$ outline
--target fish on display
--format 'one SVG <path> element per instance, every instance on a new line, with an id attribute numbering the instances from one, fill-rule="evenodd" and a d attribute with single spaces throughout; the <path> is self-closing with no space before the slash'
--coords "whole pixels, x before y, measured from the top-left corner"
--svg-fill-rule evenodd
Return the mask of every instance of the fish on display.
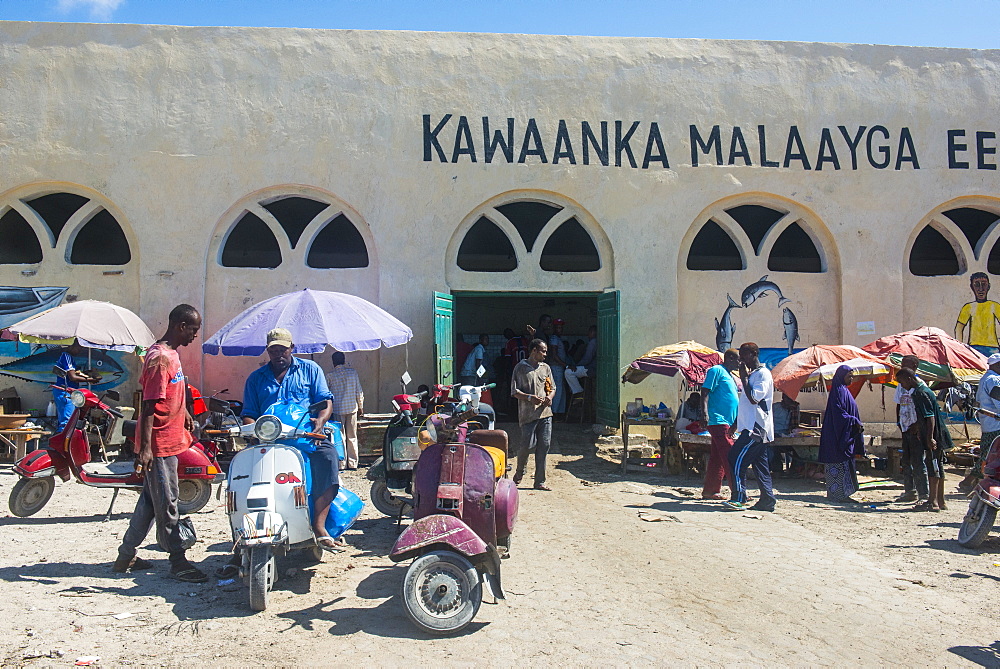
<path id="1" fill-rule="evenodd" d="M 764 275 L 761 279 L 746 287 L 742 294 L 742 307 L 746 308 L 758 299 L 768 294 L 773 293 L 779 297 L 778 306 L 791 302 L 791 300 L 784 297 L 779 287 L 774 283 L 766 279 L 768 275 Z"/>
<path id="2" fill-rule="evenodd" d="M 48 384 L 54 383 L 56 379 L 53 373 L 53 367 L 64 350 L 59 347 L 51 349 L 8 362 L 0 365 L 0 374 L 23 380 Z M 105 390 L 123 384 L 129 375 L 123 358 L 131 353 L 91 349 L 89 368 L 100 373 L 102 377 L 100 383 L 89 386 L 92 390 Z M 88 364 L 86 355 L 73 358 L 79 369 L 87 368 Z"/>
<path id="3" fill-rule="evenodd" d="M 736 329 L 734 324 L 731 319 L 731 311 L 735 308 L 741 308 L 728 293 L 727 298 L 729 303 L 725 310 L 721 320 L 715 319 L 716 335 L 716 350 L 723 352 L 732 346 L 732 343 Z"/>
<path id="4" fill-rule="evenodd" d="M 59 305 L 67 291 L 69 287 L 32 287 L 0 286 L 0 328 L 5 328 L 40 312 Z"/>
<path id="5" fill-rule="evenodd" d="M 783 340 L 787 341 L 788 355 L 792 355 L 794 343 L 800 340 L 798 329 L 798 325 L 796 317 L 789 307 L 784 307 L 782 319 L 784 333 Z"/>

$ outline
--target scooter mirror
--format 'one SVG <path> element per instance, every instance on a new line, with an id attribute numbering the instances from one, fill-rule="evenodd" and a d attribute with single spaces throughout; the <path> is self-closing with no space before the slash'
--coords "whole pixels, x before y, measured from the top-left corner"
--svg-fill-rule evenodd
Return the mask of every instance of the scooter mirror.
<path id="1" fill-rule="evenodd" d="M 326 408 L 327 404 L 327 400 L 324 400 L 313 404 L 309 406 L 308 411 L 311 415 L 317 413 Z"/>
<path id="2" fill-rule="evenodd" d="M 114 401 L 120 401 L 120 392 L 113 390 L 107 390 L 104 395 Z"/>

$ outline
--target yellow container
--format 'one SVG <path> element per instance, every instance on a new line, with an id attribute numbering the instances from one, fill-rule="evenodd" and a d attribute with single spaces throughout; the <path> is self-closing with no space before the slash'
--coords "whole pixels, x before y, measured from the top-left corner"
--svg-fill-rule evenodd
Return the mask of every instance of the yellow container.
<path id="1" fill-rule="evenodd" d="M 499 479 L 503 476 L 506 470 L 506 453 L 501 449 L 495 447 L 485 446 L 480 446 L 483 448 L 491 455 L 494 463 L 494 468 L 495 478 Z"/>

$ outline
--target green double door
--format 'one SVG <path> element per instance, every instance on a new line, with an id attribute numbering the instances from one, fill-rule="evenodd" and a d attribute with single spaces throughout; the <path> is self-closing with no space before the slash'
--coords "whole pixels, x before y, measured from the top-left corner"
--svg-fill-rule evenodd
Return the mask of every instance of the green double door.
<path id="1" fill-rule="evenodd" d="M 620 375 L 619 360 L 620 341 L 619 324 L 620 299 L 618 291 L 608 291 L 597 295 L 597 311 L 598 345 L 595 408 L 597 422 L 616 427 L 620 423 L 619 390 Z M 435 292 L 433 303 L 437 383 L 457 382 L 454 355 L 454 296 L 448 293 Z"/>

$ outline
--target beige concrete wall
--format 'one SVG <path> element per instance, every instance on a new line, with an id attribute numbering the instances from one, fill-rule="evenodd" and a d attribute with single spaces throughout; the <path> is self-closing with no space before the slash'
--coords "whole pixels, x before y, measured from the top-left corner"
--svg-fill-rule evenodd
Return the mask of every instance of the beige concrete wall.
<path id="1" fill-rule="evenodd" d="M 751 192 L 783 199 L 812 213 L 840 264 L 828 274 L 785 278 L 801 311 L 803 342 L 826 337 L 860 345 L 854 323 L 875 320 L 878 336 L 922 324 L 950 326 L 968 291 L 967 276 L 920 280 L 905 273 L 908 243 L 926 217 L 954 198 L 997 196 L 996 171 L 976 169 L 975 131 L 996 131 L 995 103 L 1000 85 L 1000 52 L 856 45 L 502 35 L 22 23 L 0 24 L 0 192 L 56 182 L 92 190 L 114 206 L 133 241 L 133 262 L 119 278 L 46 260 L 36 276 L 24 277 L 20 266 L 0 266 L 0 283 L 10 285 L 72 284 L 72 291 L 134 305 L 156 333 L 173 303 L 188 300 L 204 310 L 208 331 L 226 322 L 249 296 L 254 300 L 307 285 L 355 292 L 376 300 L 415 330 L 408 352 L 391 349 L 361 364 L 382 370 L 371 396 L 393 392 L 407 353 L 414 379 L 432 375 L 432 290 L 619 289 L 622 295 L 622 364 L 660 343 L 686 338 L 714 339 L 712 320 L 721 314 L 720 300 L 764 273 L 748 270 L 706 281 L 692 278 L 678 266 L 701 212 L 721 200 Z M 230 270 L 213 265 L 211 254 L 232 207 L 257 191 L 285 184 L 321 189 L 355 211 L 370 235 L 378 272 L 350 270 L 311 271 L 293 264 L 274 270 Z M 585 212 L 609 264 L 600 276 L 459 276 L 453 268 L 456 233 L 485 204 L 508 192 L 546 193 Z M 613 155 L 614 120 L 642 122 L 631 145 L 641 162 L 651 122 L 658 123 L 671 168 L 653 162 L 648 169 L 581 164 L 580 123 L 609 121 Z M 902 127 L 910 128 L 921 168 L 875 169 L 861 153 L 856 171 L 836 127 L 886 126 L 893 163 Z M 481 117 L 497 127 L 514 117 L 516 155 L 529 119 L 535 119 L 550 162 L 483 162 Z M 782 157 L 789 126 L 796 125 L 814 168 L 824 127 L 832 130 L 842 170 L 759 167 L 755 128 L 767 126 L 769 158 Z M 689 125 L 706 134 L 718 123 L 726 159 L 733 126 L 743 127 L 754 166 L 717 164 L 707 155 L 691 166 Z M 250 361 L 231 368 L 187 349 L 183 358 L 189 372 L 210 389 L 234 385 Z M 449 163 L 423 161 L 422 116 L 454 115 L 442 137 Z M 947 130 L 966 128 L 972 170 L 948 169 Z M 463 114 L 470 123 L 479 161 L 450 162 L 458 119 Z M 579 164 L 551 164 L 559 120 L 566 120 Z M 753 313 L 740 322 L 741 332 L 780 346 L 780 334 Z M 671 384 L 652 380 L 623 397 L 666 395 Z M 919 300 L 901 296 L 918 285 Z"/>

